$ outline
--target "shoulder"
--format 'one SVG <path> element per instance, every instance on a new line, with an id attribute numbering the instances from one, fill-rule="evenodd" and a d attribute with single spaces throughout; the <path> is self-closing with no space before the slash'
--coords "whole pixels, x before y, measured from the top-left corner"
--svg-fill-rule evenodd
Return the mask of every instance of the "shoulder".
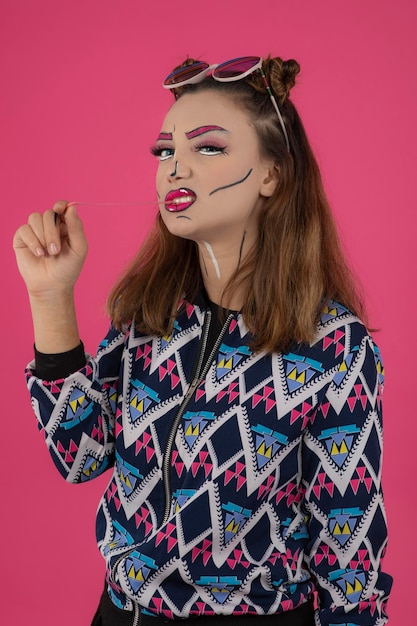
<path id="1" fill-rule="evenodd" d="M 357 361 L 358 357 L 376 362 L 380 361 L 381 357 L 378 348 L 365 325 L 355 314 L 339 303 L 330 300 L 322 310 L 314 339 L 309 345 L 301 344 L 293 348 L 292 352 L 294 351 L 307 359 L 312 359 L 321 364 L 322 368 L 327 371 L 347 367 L 353 361 Z"/>
<path id="2" fill-rule="evenodd" d="M 341 344 L 348 340 L 361 343 L 364 339 L 373 343 L 370 333 L 360 318 L 344 306 L 334 300 L 330 300 L 322 310 L 317 327 L 317 332 L 312 345 L 314 345 L 321 342 L 325 350 L 330 343 L 337 344 Z"/>
<path id="3" fill-rule="evenodd" d="M 347 372 L 355 365 L 359 370 L 377 375 L 379 382 L 383 383 L 384 369 L 380 351 L 365 325 L 355 314 L 339 303 L 334 301 L 329 301 L 321 314 L 317 329 L 317 333 L 314 341 L 310 347 L 317 355 L 321 355 L 321 360 L 325 362 L 329 368 L 337 368 L 336 376 L 342 380 Z"/>

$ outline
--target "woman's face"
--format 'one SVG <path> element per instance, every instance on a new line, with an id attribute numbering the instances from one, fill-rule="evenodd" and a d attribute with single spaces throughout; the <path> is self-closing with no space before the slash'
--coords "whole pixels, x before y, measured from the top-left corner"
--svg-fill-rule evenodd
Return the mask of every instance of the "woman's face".
<path id="1" fill-rule="evenodd" d="M 170 232 L 175 235 L 212 245 L 223 241 L 231 243 L 237 238 L 248 237 L 252 240 L 258 236 L 258 215 L 266 197 L 271 195 L 276 185 L 276 170 L 272 161 L 261 156 L 257 134 L 246 112 L 235 104 L 232 100 L 216 91 L 207 91 L 183 95 L 170 109 L 164 121 L 153 151 L 159 159 L 156 181 L 156 186 L 162 219 Z"/>

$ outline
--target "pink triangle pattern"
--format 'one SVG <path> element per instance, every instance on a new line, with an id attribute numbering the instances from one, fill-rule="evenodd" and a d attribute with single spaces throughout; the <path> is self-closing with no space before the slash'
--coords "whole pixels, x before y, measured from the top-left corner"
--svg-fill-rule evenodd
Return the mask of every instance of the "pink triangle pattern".
<path id="1" fill-rule="evenodd" d="M 136 361 L 140 359 L 142 357 L 144 361 L 143 370 L 145 370 L 148 368 L 152 361 L 151 355 L 152 351 L 151 345 L 148 343 L 146 344 L 138 347 L 136 351 L 136 355 L 135 359 Z"/>
<path id="2" fill-rule="evenodd" d="M 157 533 L 155 541 L 155 545 L 158 546 L 162 541 L 167 540 L 167 551 L 169 552 L 176 546 L 178 542 L 175 531 L 177 530 L 175 524 L 169 523 L 166 526 L 166 530 L 162 532 L 162 530 Z"/>
<path id="3" fill-rule="evenodd" d="M 150 511 L 144 507 L 140 507 L 140 511 L 135 513 L 135 524 L 137 529 L 143 523 L 145 527 L 145 536 L 152 532 L 153 525 L 150 520 Z"/>
<path id="4" fill-rule="evenodd" d="M 49 389 L 50 393 L 57 396 L 59 395 L 61 391 L 61 387 L 57 384 L 56 385 L 57 381 L 43 381 L 44 386 Z"/>
<path id="5" fill-rule="evenodd" d="M 361 613 L 368 610 L 370 611 L 371 615 L 374 615 L 380 599 L 377 593 L 370 595 L 369 600 L 359 602 L 359 613 Z M 383 607 L 387 606 L 386 605 L 386 601 L 383 602 Z M 386 611 L 384 607 L 384 612 L 386 615 Z"/>
<path id="6" fill-rule="evenodd" d="M 358 569 L 358 567 L 365 570 L 365 571 L 369 571 L 371 567 L 371 562 L 369 558 L 369 553 L 367 549 L 362 549 L 357 551 L 358 560 L 351 560 L 349 564 L 352 569 Z"/>
<path id="7" fill-rule="evenodd" d="M 64 456 L 64 461 L 68 464 L 74 463 L 76 452 L 78 451 L 78 447 L 71 438 L 68 448 L 69 449 L 65 449 L 60 440 L 57 443 L 57 449 L 60 454 Z"/>
<path id="8" fill-rule="evenodd" d="M 193 548 L 192 553 L 192 562 L 194 563 L 197 558 L 201 555 L 203 563 L 205 567 L 212 556 L 212 540 L 204 539 L 201 545 Z"/>
<path id="9" fill-rule="evenodd" d="M 204 380 L 199 387 L 197 389 L 195 393 L 195 396 L 197 401 L 204 397 L 206 392 L 205 391 L 205 385 Z"/>
<path id="10" fill-rule="evenodd" d="M 284 498 L 286 498 L 286 502 L 288 507 L 294 503 L 298 504 L 301 500 L 304 495 L 306 489 L 301 486 L 299 486 L 294 482 L 289 482 L 284 490 L 280 489 L 277 493 L 275 500 L 277 504 Z"/>
<path id="11" fill-rule="evenodd" d="M 352 413 L 354 411 L 356 403 L 360 401 L 363 409 L 365 410 L 368 401 L 368 397 L 364 388 L 362 384 L 358 383 L 353 386 L 353 395 L 347 398 L 347 402 Z"/>
<path id="12" fill-rule="evenodd" d="M 228 388 L 219 392 L 216 397 L 216 402 L 218 402 L 227 395 L 228 395 L 228 403 L 231 404 L 235 399 L 239 397 L 239 382 L 236 381 L 229 384 Z"/>
<path id="13" fill-rule="evenodd" d="M 313 492 L 318 499 L 320 499 L 321 492 L 323 488 L 329 493 L 329 495 L 333 497 L 334 489 L 334 483 L 329 480 L 326 482 L 327 475 L 323 472 L 318 474 L 318 481 L 312 488 Z"/>
<path id="14" fill-rule="evenodd" d="M 97 421 L 98 426 L 94 425 L 92 429 L 91 434 L 91 438 L 101 443 L 104 439 L 103 426 L 103 419 L 101 415 L 99 415 Z"/>
<path id="15" fill-rule="evenodd" d="M 246 482 L 246 475 L 242 475 L 245 471 L 245 464 L 240 462 L 236 462 L 234 470 L 225 470 L 224 485 L 228 484 L 231 480 L 235 478 L 237 482 L 237 490 L 238 492 Z"/>
<path id="16" fill-rule="evenodd" d="M 173 613 L 170 609 L 164 608 L 164 601 L 160 598 L 154 596 L 151 600 L 151 603 L 155 606 L 158 616 L 163 616 L 167 618 L 169 620 L 174 620 L 175 617 Z"/>
<path id="17" fill-rule="evenodd" d="M 361 484 L 365 484 L 364 485 L 368 493 L 370 493 L 373 484 L 373 480 L 365 466 L 359 466 L 355 469 L 356 477 L 350 480 L 350 485 L 353 491 L 356 495 L 358 491 Z"/>
<path id="18" fill-rule="evenodd" d="M 173 389 L 177 386 L 180 381 L 179 376 L 174 371 L 176 368 L 176 362 L 172 359 L 168 359 L 165 365 L 159 365 L 159 379 L 160 383 L 168 373 L 171 379 L 171 389 Z"/>
<path id="19" fill-rule="evenodd" d="M 205 478 L 207 478 L 212 471 L 213 465 L 206 460 L 209 458 L 209 453 L 206 451 L 200 451 L 198 455 L 198 461 L 193 462 L 191 466 L 191 470 L 194 478 L 195 478 L 200 468 L 203 468 L 205 473 Z"/>
<path id="20" fill-rule="evenodd" d="M 238 549 L 234 549 L 233 554 L 233 558 L 228 558 L 227 561 L 228 565 L 230 566 L 233 571 L 238 563 L 239 564 L 240 564 L 247 568 L 251 565 L 248 561 L 244 560 L 244 556 L 242 551 Z"/>
<path id="21" fill-rule="evenodd" d="M 144 432 L 142 436 L 137 439 L 135 445 L 135 455 L 137 456 L 144 447 L 145 450 L 147 462 L 151 460 L 155 453 L 155 449 L 151 446 L 152 441 L 152 437 L 148 432 Z"/>
<path id="22" fill-rule="evenodd" d="M 200 615 L 209 616 L 213 616 L 215 615 L 214 610 L 205 603 L 203 602 L 196 602 L 196 606 L 198 610 L 197 614 Z"/>
<path id="23" fill-rule="evenodd" d="M 259 487 L 257 497 L 258 500 L 268 496 L 271 491 L 273 486 L 275 482 L 275 475 L 269 475 L 267 478 L 266 483 L 263 484 Z"/>
<path id="24" fill-rule="evenodd" d="M 344 352 L 345 346 L 345 333 L 338 329 L 333 333 L 324 337 L 323 342 L 323 351 L 327 350 L 331 345 L 335 345 L 335 357 L 337 357 Z"/>
<path id="25" fill-rule="evenodd" d="M 328 545 L 322 543 L 318 548 L 314 556 L 314 561 L 316 566 L 320 564 L 322 561 L 326 561 L 332 567 L 337 561 L 337 557 Z"/>
<path id="26" fill-rule="evenodd" d="M 310 415 L 310 412 L 313 406 L 310 402 L 304 401 L 300 407 L 292 409 L 291 413 L 290 422 L 291 425 L 296 422 L 299 418 L 303 418 L 302 426 L 303 431 L 309 423 L 313 424 L 315 420 L 316 415 L 316 411 L 313 411 Z"/>
<path id="27" fill-rule="evenodd" d="M 183 462 L 181 461 L 177 461 L 178 458 L 182 458 L 179 455 L 178 451 L 174 450 L 172 456 L 172 465 L 175 469 L 178 477 L 181 477 L 185 467 Z"/>
<path id="28" fill-rule="evenodd" d="M 274 387 L 265 385 L 261 393 L 254 393 L 252 397 L 252 408 L 255 408 L 261 401 L 265 401 L 265 412 L 268 413 L 272 408 L 276 406 L 276 402 L 275 399 L 270 397 L 274 391 Z"/>
<path id="29" fill-rule="evenodd" d="M 288 547 L 286 551 L 282 556 L 283 563 L 284 567 L 288 567 L 289 566 L 291 570 L 295 572 L 297 570 L 298 566 L 300 552 L 300 548 L 296 548 L 298 549 L 293 553 Z"/>

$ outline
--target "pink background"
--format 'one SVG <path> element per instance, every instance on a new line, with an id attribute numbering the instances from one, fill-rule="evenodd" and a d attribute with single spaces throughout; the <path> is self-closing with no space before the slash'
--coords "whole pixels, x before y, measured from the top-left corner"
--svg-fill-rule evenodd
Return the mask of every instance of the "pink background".
<path id="1" fill-rule="evenodd" d="M 234 0 L 164 0 L 144 2 L 133 0 L 0 0 L 1 94 L 0 158 L 2 303 L 1 310 L 2 424 L 1 475 L 1 623 L 11 625 L 88 625 L 103 584 L 103 563 L 95 547 L 94 522 L 97 504 L 108 477 L 80 487 L 68 486 L 54 470 L 32 415 L 22 375 L 23 366 L 32 358 L 32 332 L 25 290 L 14 264 L 11 242 L 13 233 L 30 212 L 49 208 L 55 199 L 95 201 L 153 201 L 155 163 L 148 153 L 172 96 L 159 87 L 163 76 L 188 54 L 216 62 L 240 55 L 273 53 L 298 59 L 303 69 L 294 95 L 322 169 L 324 180 L 353 265 L 364 286 L 373 325 L 381 329 L 375 337 L 384 354 L 387 378 L 385 397 L 385 488 L 391 539 L 385 568 L 396 577 L 390 608 L 390 625 L 415 624 L 415 612 L 409 600 L 415 583 L 416 445 L 416 418 L 413 399 L 415 335 L 416 134 L 416 0 L 266 0 L 252 3 Z M 108 327 L 103 304 L 110 285 L 142 240 L 156 211 L 150 204 L 138 208 L 80 207 L 90 242 L 90 253 L 77 290 L 81 333 L 88 350 L 93 351 Z"/>

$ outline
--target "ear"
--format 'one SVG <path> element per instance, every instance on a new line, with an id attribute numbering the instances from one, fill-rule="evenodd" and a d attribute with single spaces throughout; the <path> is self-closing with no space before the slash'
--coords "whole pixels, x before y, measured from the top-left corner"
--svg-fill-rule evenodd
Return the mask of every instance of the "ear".
<path id="1" fill-rule="evenodd" d="M 264 197 L 270 197 L 274 192 L 278 182 L 279 178 L 279 168 L 277 164 L 271 163 L 267 168 L 266 174 L 261 184 L 260 191 L 260 195 Z"/>

